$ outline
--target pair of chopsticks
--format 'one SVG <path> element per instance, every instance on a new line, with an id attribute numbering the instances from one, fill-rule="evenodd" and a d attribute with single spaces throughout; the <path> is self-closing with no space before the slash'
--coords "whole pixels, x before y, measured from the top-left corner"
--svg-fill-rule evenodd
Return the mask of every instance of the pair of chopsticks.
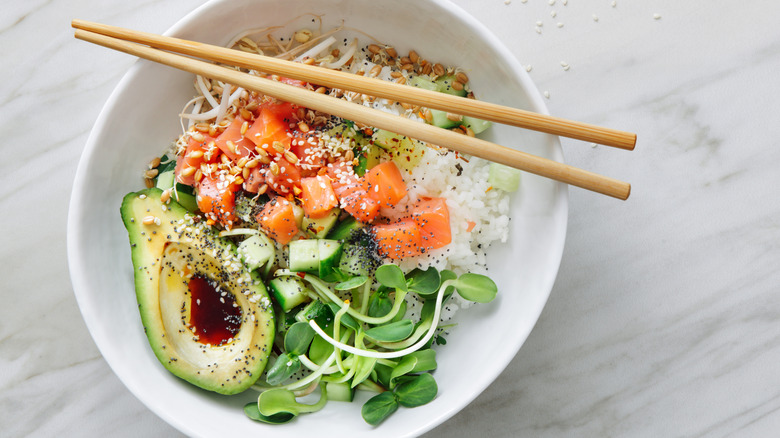
<path id="1" fill-rule="evenodd" d="M 629 150 L 634 148 L 636 140 L 635 134 L 498 105 L 357 75 L 196 42 L 163 36 L 80 20 L 72 20 L 76 38 L 206 77 L 222 81 L 312 109 L 407 136 L 565 183 L 624 200 L 630 195 L 630 184 L 568 165 L 479 139 L 369 108 L 334 97 L 252 75 L 174 53 L 198 57 L 202 59 L 297 79 L 319 85 L 353 91 L 374 96 L 529 129 Z"/>

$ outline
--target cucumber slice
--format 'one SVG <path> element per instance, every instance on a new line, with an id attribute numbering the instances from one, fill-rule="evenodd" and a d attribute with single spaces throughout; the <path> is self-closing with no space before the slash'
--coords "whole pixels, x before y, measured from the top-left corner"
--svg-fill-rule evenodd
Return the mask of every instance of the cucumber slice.
<path id="1" fill-rule="evenodd" d="M 336 240 L 348 240 L 356 230 L 364 227 L 364 224 L 358 221 L 352 216 L 348 216 L 348 217 L 341 221 L 337 223 L 329 233 L 326 238 Z"/>
<path id="2" fill-rule="evenodd" d="M 333 401 L 352 402 L 354 397 L 354 390 L 349 383 L 345 382 L 326 382 L 326 389 L 327 397 L 329 401 Z"/>
<path id="3" fill-rule="evenodd" d="M 238 247 L 238 253 L 249 270 L 254 270 L 261 267 L 273 259 L 275 254 L 275 247 L 264 234 L 260 235 L 253 235 L 241 242 Z"/>
<path id="4" fill-rule="evenodd" d="M 189 186 L 181 184 L 177 184 L 176 191 L 171 193 L 173 199 L 184 207 L 190 211 L 198 211 L 197 201 L 195 197 L 192 193 L 192 188 Z M 163 191 L 173 187 L 175 175 L 173 170 L 169 170 L 158 175 L 155 186 Z"/>
<path id="5" fill-rule="evenodd" d="M 335 276 L 334 268 L 338 267 L 342 252 L 342 245 L 339 241 L 327 239 L 316 240 L 319 247 L 319 276 L 323 281 L 330 282 L 338 280 Z"/>
<path id="6" fill-rule="evenodd" d="M 345 244 L 339 265 L 339 269 L 346 273 L 357 275 L 370 276 L 370 261 L 364 258 L 364 251 L 359 246 L 354 244 Z"/>
<path id="7" fill-rule="evenodd" d="M 449 119 L 447 116 L 448 113 L 444 111 L 434 109 L 430 109 L 431 114 L 432 118 L 431 124 L 438 127 L 448 129 L 457 126 L 460 122 Z"/>
<path id="8" fill-rule="evenodd" d="M 439 91 L 448 94 L 462 97 L 466 96 L 467 92 L 464 87 L 458 90 L 452 87 L 452 83 L 456 80 L 454 75 L 446 75 L 438 78 L 435 82 Z"/>
<path id="9" fill-rule="evenodd" d="M 497 163 L 491 163 L 489 167 L 488 182 L 494 188 L 503 190 L 507 192 L 514 192 L 519 188 L 521 170 L 516 169 Z"/>
<path id="10" fill-rule="evenodd" d="M 327 306 L 319 300 L 314 300 L 309 303 L 295 315 L 295 319 L 300 322 L 307 322 L 311 320 L 317 321 L 320 326 L 324 328 L 325 324 L 320 324 L 321 321 L 325 319 L 330 318 L 332 314 Z"/>
<path id="11" fill-rule="evenodd" d="M 273 278 L 269 283 L 269 285 L 272 295 L 285 313 L 289 312 L 290 310 L 303 303 L 312 300 L 307 292 L 308 290 L 301 279 L 291 276 Z"/>
<path id="12" fill-rule="evenodd" d="M 425 89 L 433 91 L 439 91 L 439 87 L 437 83 L 419 76 L 414 76 L 409 80 L 409 85 L 416 87 Z"/>
<path id="13" fill-rule="evenodd" d="M 377 165 L 382 161 L 381 158 L 383 153 L 383 149 L 373 144 L 369 144 L 366 149 L 366 170 L 370 169 Z"/>
<path id="14" fill-rule="evenodd" d="M 475 134 L 479 134 L 483 132 L 491 126 L 491 122 L 483 120 L 468 116 L 463 116 L 462 124 L 472 130 Z"/>
<path id="15" fill-rule="evenodd" d="M 300 230 L 302 227 L 302 223 L 305 213 L 302 207 L 296 204 L 297 203 L 292 203 L 292 207 L 295 220 L 296 224 L 296 225 Z"/>
<path id="16" fill-rule="evenodd" d="M 305 272 L 318 275 L 319 271 L 320 260 L 318 240 L 295 240 L 288 243 L 289 255 L 289 266 L 290 270 L 300 272 Z"/>
<path id="17" fill-rule="evenodd" d="M 158 175 L 156 183 L 156 187 L 164 191 L 169 188 L 173 187 L 174 179 L 174 170 L 163 172 Z"/>
<path id="18" fill-rule="evenodd" d="M 375 145 L 386 150 L 394 149 L 394 148 L 398 147 L 402 140 L 407 138 L 406 137 L 392 132 L 380 129 L 377 129 L 374 133 L 372 138 Z"/>
<path id="19" fill-rule="evenodd" d="M 171 198 L 176 201 L 181 205 L 188 210 L 193 212 L 198 211 L 198 207 L 196 197 L 193 195 L 178 190 L 171 193 Z M 179 184 L 178 186 L 180 187 L 183 185 Z"/>
<path id="20" fill-rule="evenodd" d="M 312 219 L 305 215 L 302 221 L 302 228 L 311 236 L 320 239 L 325 238 L 337 222 L 341 211 L 339 208 L 333 208 L 325 217 L 317 219 Z"/>

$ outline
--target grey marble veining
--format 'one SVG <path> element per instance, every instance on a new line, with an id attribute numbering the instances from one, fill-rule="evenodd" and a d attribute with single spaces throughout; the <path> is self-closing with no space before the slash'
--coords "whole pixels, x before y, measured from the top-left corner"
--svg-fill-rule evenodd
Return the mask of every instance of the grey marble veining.
<path id="1" fill-rule="evenodd" d="M 580 436 L 776 436 L 780 426 L 780 154 L 780 81 L 776 80 L 780 65 L 780 3 L 754 2 L 644 0 L 601 2 L 521 0 L 456 0 L 458 4 L 488 26 L 528 68 L 553 114 L 639 133 L 637 150 L 630 152 L 563 140 L 567 162 L 632 182 L 632 197 L 624 203 L 571 188 L 568 238 L 558 278 L 546 308 L 525 345 L 499 379 L 461 413 L 425 436 L 429 437 Z M 75 169 L 89 131 L 106 98 L 133 60 L 74 40 L 68 21 L 81 17 L 160 33 L 197 5 L 188 1 L 106 2 L 87 0 L 79 2 L 5 2 L 0 23 L 0 125 L 4 158 L 0 163 L 0 225 L 4 231 L 0 256 L 0 423 L 3 436 L 177 436 L 178 432 L 151 413 L 126 390 L 103 361 L 81 319 L 69 282 L 65 249 L 67 206 Z"/>

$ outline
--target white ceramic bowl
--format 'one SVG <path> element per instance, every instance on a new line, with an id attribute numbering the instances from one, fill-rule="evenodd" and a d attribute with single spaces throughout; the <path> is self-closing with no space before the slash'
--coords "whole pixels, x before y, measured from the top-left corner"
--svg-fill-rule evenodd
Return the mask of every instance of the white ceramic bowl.
<path id="1" fill-rule="evenodd" d="M 73 287 L 84 319 L 103 356 L 130 391 L 160 417 L 190 436 L 258 436 L 271 433 L 275 437 L 383 436 L 395 437 L 420 435 L 454 415 L 483 391 L 503 370 L 521 347 L 541 312 L 556 277 L 564 243 L 567 215 L 567 192 L 564 185 L 524 174 L 521 189 L 513 196 L 510 242 L 489 249 L 490 274 L 500 287 L 499 297 L 490 305 L 476 305 L 459 315 L 461 323 L 438 351 L 439 368 L 435 373 L 440 392 L 432 403 L 415 409 L 401 409 L 376 429 L 362 421 L 359 403 L 329 403 L 323 411 L 301 417 L 287 425 L 269 426 L 246 419 L 241 407 L 257 395 L 251 390 L 240 396 L 226 397 L 204 392 L 172 376 L 158 363 L 144 336 L 135 299 L 128 238 L 119 216 L 119 204 L 124 194 L 141 188 L 140 172 L 152 156 L 159 154 L 180 131 L 177 113 L 192 94 L 191 75 L 141 60 L 133 66 L 110 97 L 96 123 L 78 167 L 70 206 L 68 230 L 68 254 Z M 546 113 L 542 99 L 519 63 L 489 31 L 459 8 L 444 0 L 401 0 L 380 2 L 372 0 L 226 0 L 208 2 L 173 26 L 167 34 L 221 45 L 241 29 L 283 24 L 307 12 L 322 14 L 326 29 L 341 23 L 362 30 L 404 52 L 412 48 L 428 59 L 465 68 L 478 95 L 483 100 Z M 556 137 L 495 125 L 487 139 L 559 161 L 563 160 Z"/>

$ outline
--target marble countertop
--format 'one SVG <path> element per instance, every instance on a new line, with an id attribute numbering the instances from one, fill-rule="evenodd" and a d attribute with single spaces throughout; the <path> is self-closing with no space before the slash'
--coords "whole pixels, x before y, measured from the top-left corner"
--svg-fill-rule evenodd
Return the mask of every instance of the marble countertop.
<path id="1" fill-rule="evenodd" d="M 626 203 L 571 188 L 568 237 L 558 279 L 539 321 L 522 349 L 499 379 L 456 417 L 428 433 L 427 437 L 516 436 L 776 436 L 780 427 L 780 147 L 780 26 L 780 3 L 691 0 L 544 1 L 454 0 L 492 30 L 529 70 L 553 114 L 639 133 L 636 151 L 626 152 L 564 139 L 563 144 L 568 163 L 632 182 L 632 196 Z M 178 433 L 135 399 L 105 364 L 83 323 L 69 281 L 65 244 L 67 209 L 75 170 L 90 129 L 107 97 L 134 59 L 107 51 L 99 57 L 71 37 L 70 19 L 81 18 L 161 33 L 198 4 L 187 0 L 117 1 L 84 0 L 77 2 L 5 2 L 0 23 L 0 107 L 4 157 L 0 165 L 0 224 L 4 234 L 0 258 L 3 304 L 0 308 L 0 422 L 3 436 L 174 436 Z"/>

